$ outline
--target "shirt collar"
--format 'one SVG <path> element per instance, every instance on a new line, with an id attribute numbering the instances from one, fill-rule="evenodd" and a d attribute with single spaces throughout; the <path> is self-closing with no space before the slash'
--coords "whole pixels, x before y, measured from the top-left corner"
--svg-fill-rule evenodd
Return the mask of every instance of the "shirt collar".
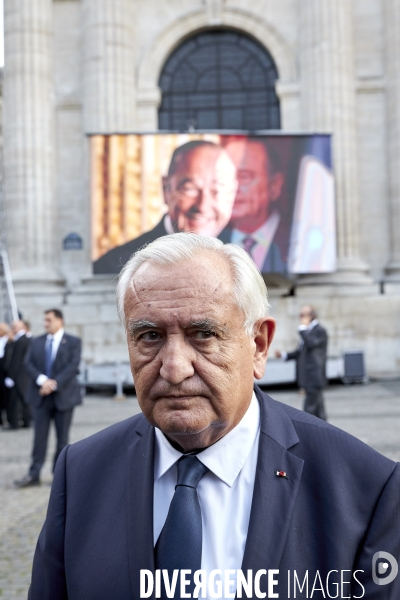
<path id="1" fill-rule="evenodd" d="M 308 330 L 312 330 L 318 323 L 318 321 L 319 320 L 315 319 L 311 321 L 307 328 Z"/>
<path id="2" fill-rule="evenodd" d="M 259 404 L 253 391 L 252 400 L 244 416 L 237 426 L 217 442 L 197 455 L 198 459 L 215 475 L 231 487 L 242 469 L 250 453 L 259 431 L 260 423 L 260 411 Z M 181 457 L 182 453 L 172 447 L 168 440 L 160 430 L 156 427 L 156 455 L 154 475 L 154 482 L 162 477 Z"/>
<path id="3" fill-rule="evenodd" d="M 57 331 L 54 335 L 50 334 L 47 335 L 47 340 L 53 339 L 51 340 L 56 343 L 60 343 L 64 335 L 64 330 L 62 327 L 61 329 Z"/>
<path id="4" fill-rule="evenodd" d="M 167 213 L 164 217 L 164 227 L 166 231 L 167 234 L 171 234 L 175 233 L 173 228 L 171 219 L 169 214 Z"/>
<path id="5" fill-rule="evenodd" d="M 278 212 L 274 211 L 264 223 L 255 231 L 250 234 L 244 233 L 236 229 L 232 230 L 232 242 L 238 244 L 242 244 L 244 240 L 248 237 L 253 238 L 256 242 L 258 244 L 269 247 L 274 237 L 280 221 L 280 216 Z"/>
<path id="6" fill-rule="evenodd" d="M 24 335 L 26 335 L 26 330 L 23 329 L 19 331 L 15 334 L 13 341 L 17 341 L 19 339 Z"/>

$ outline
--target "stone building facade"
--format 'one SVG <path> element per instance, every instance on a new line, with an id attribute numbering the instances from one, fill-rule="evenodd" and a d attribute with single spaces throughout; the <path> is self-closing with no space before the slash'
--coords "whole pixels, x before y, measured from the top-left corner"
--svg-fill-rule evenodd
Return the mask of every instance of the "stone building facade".
<path id="1" fill-rule="evenodd" d="M 293 290 L 271 289 L 272 314 L 279 320 L 275 347 L 287 348 L 296 344 L 297 316 L 301 303 L 314 303 L 330 333 L 330 356 L 349 348 L 364 349 L 370 373 L 399 371 L 400 360 L 400 0 L 252 0 L 158 0 L 5 0 L 4 139 L 4 165 L 9 255 L 20 309 L 32 321 L 35 333 L 41 330 L 42 309 L 59 305 L 64 311 L 69 330 L 83 336 L 85 359 L 100 363 L 127 359 L 123 330 L 117 319 L 114 300 L 115 282 L 109 277 L 92 275 L 90 252 L 90 192 L 87 133 L 122 133 L 157 130 L 161 94 L 158 81 L 164 64 L 178 45 L 199 32 L 221 28 L 243 32 L 259 42 L 272 55 L 279 76 L 275 87 L 279 98 L 281 127 L 283 131 L 332 133 L 336 191 L 338 270 L 334 275 L 297 276 Z M 62 241 L 69 232 L 77 232 L 84 242 L 81 250 L 63 250 Z"/>

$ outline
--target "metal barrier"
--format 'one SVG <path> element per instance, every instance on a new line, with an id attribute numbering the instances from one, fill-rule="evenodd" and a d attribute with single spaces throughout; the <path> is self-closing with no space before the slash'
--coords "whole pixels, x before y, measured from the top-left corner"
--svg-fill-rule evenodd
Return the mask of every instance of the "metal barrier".
<path id="1" fill-rule="evenodd" d="M 79 380 L 83 390 L 87 387 L 99 388 L 103 386 L 110 386 L 115 388 L 115 399 L 124 399 L 124 388 L 134 387 L 134 381 L 130 369 L 130 364 L 121 362 L 117 363 L 92 365 L 82 362 L 80 370 Z M 265 372 L 262 378 L 256 382 L 262 385 L 289 384 L 295 382 L 295 361 L 285 361 L 274 359 L 269 359 L 267 365 Z M 328 380 L 337 379 L 342 379 L 345 383 L 345 373 L 343 356 L 338 357 L 329 357 L 327 361 L 326 374 Z"/>

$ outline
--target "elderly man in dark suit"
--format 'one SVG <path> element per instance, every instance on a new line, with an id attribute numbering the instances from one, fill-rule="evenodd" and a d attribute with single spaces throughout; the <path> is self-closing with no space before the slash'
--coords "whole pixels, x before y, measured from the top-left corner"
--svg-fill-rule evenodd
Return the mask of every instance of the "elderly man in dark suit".
<path id="1" fill-rule="evenodd" d="M 300 337 L 300 342 L 297 348 L 293 351 L 288 353 L 277 350 L 276 356 L 281 357 L 285 360 L 296 360 L 296 376 L 298 387 L 305 390 L 304 411 L 326 420 L 326 414 L 323 396 L 323 389 L 326 385 L 326 367 L 328 336 L 326 331 L 319 322 L 316 310 L 313 306 L 306 305 L 301 308 L 300 315 L 300 323 L 298 330 Z"/>
<path id="2" fill-rule="evenodd" d="M 82 402 L 80 388 L 77 378 L 81 354 L 81 339 L 65 333 L 63 316 L 60 310 L 52 309 L 45 312 L 44 322 L 46 334 L 33 339 L 30 349 L 25 358 L 25 366 L 30 378 L 27 394 L 27 400 L 33 410 L 35 431 L 31 466 L 27 475 L 14 483 L 16 486 L 22 488 L 40 484 L 40 473 L 45 460 L 50 423 L 54 420 L 57 438 L 56 450 L 53 463 L 53 469 L 62 450 L 68 443 L 68 436 L 74 407 Z"/>
<path id="3" fill-rule="evenodd" d="M 25 357 L 31 344 L 31 340 L 27 333 L 26 323 L 22 320 L 16 320 L 12 324 L 13 339 L 11 343 L 7 344 L 4 361 L 5 378 L 4 383 L 8 390 L 7 417 L 9 424 L 9 429 L 14 430 L 19 428 L 20 424 L 20 416 L 23 427 L 29 427 L 31 419 L 31 411 L 26 399 L 28 383 L 28 375 L 24 363 Z"/>
<path id="4" fill-rule="evenodd" d="M 335 596 L 335 588 L 342 577 L 342 597 L 362 597 L 368 600 L 399 600 L 400 579 L 395 577 L 395 560 L 400 550 L 400 467 L 353 437 L 308 414 L 272 400 L 254 385 L 254 378 L 262 377 L 276 323 L 268 314 L 267 293 L 263 279 L 245 250 L 215 239 L 180 233 L 159 239 L 132 257 L 121 275 L 117 292 L 120 315 L 125 325 L 132 372 L 142 413 L 64 449 L 58 460 L 46 519 L 35 554 L 29 600 L 96 600 L 154 598 L 191 598 L 201 582 L 206 580 L 206 597 L 234 598 L 236 587 L 240 598 L 293 597 L 293 569 L 303 582 L 306 570 L 311 587 L 299 597 L 323 598 Z M 393 573 L 380 584 L 373 581 L 372 564 L 380 550 L 392 555 Z M 243 577 L 247 579 L 247 591 L 241 596 Z M 218 594 L 216 583 L 226 591 Z"/>

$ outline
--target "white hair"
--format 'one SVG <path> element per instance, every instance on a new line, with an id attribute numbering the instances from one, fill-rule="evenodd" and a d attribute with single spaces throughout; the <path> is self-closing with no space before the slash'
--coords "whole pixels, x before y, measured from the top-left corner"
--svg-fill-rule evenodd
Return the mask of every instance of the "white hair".
<path id="1" fill-rule="evenodd" d="M 226 244 L 215 238 L 202 236 L 192 233 L 176 233 L 161 237 L 134 253 L 123 268 L 120 275 L 116 293 L 118 313 L 121 320 L 125 326 L 124 302 L 126 293 L 136 272 L 143 263 L 147 262 L 158 265 L 170 265 L 192 258 L 200 252 L 212 251 L 226 259 L 233 273 L 233 294 L 237 306 L 244 314 L 244 329 L 248 335 L 252 335 L 254 331 L 254 325 L 260 319 L 268 315 L 269 306 L 267 288 L 261 275 L 254 263 L 247 253 L 236 244 Z"/>

